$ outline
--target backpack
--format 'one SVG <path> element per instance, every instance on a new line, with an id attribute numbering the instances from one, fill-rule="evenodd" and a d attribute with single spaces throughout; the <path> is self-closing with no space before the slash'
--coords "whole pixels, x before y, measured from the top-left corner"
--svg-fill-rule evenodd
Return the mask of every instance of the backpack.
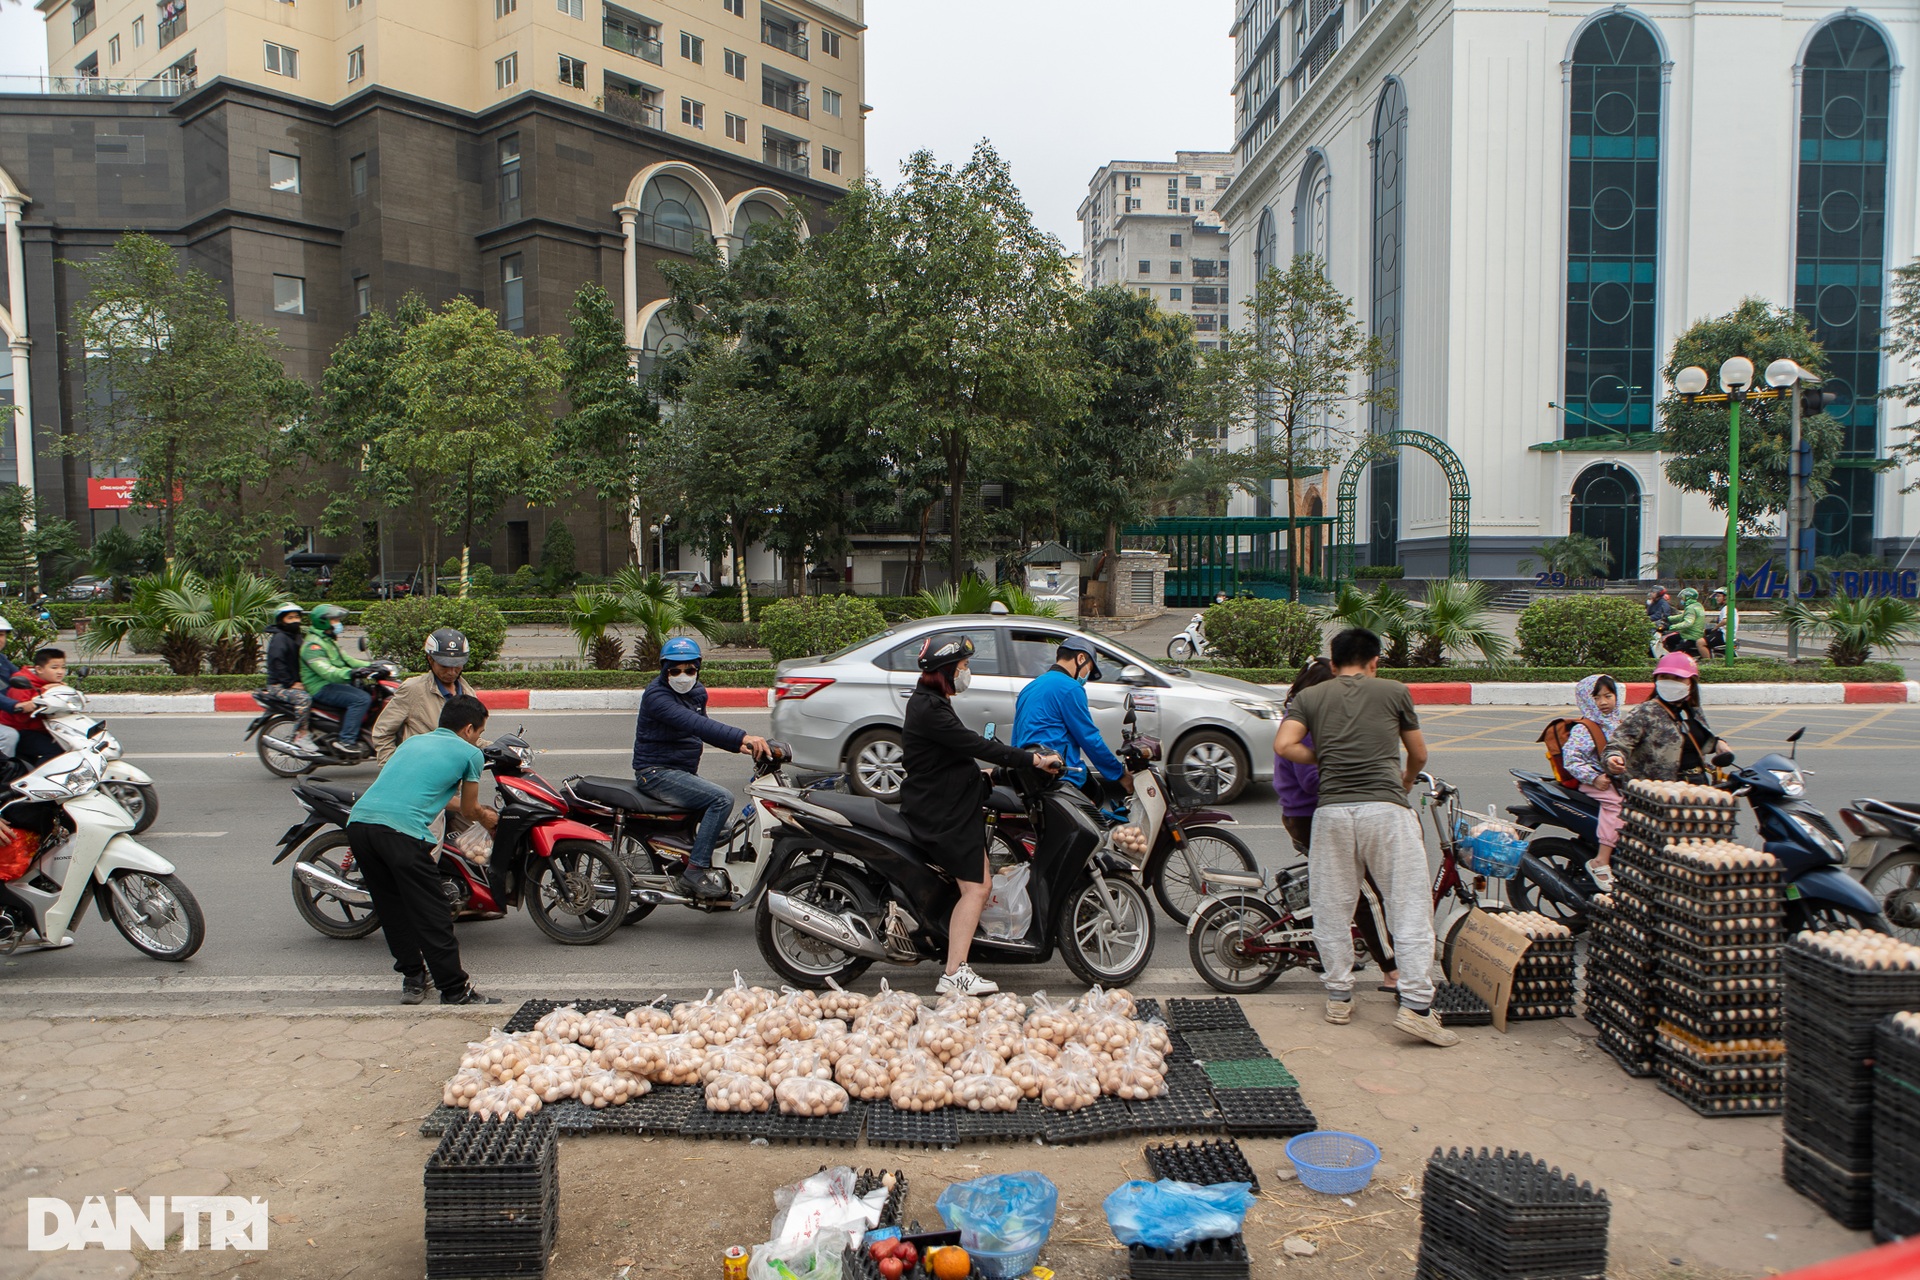
<path id="1" fill-rule="evenodd" d="M 1566 788 L 1577 789 L 1581 781 L 1569 771 L 1564 761 L 1563 754 L 1566 742 L 1574 727 L 1584 725 L 1591 736 L 1597 751 L 1603 751 L 1607 740 L 1602 726 L 1593 720 L 1581 718 L 1556 718 L 1548 723 L 1536 740 L 1544 745 L 1550 767 L 1557 781 Z"/>

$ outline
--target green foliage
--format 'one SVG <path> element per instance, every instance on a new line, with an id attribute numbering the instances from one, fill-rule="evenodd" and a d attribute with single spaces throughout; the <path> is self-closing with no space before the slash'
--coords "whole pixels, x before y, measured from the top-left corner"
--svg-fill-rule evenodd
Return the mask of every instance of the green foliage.
<path id="1" fill-rule="evenodd" d="M 777 600 L 765 608 L 759 619 L 760 640 L 769 650 L 773 661 L 831 653 L 878 633 L 887 625 L 880 612 L 869 599 L 843 595 L 830 595 Z"/>
<path id="2" fill-rule="evenodd" d="M 982 614 L 990 612 L 995 603 L 1001 604 L 1009 614 L 1057 618 L 1060 613 L 1054 604 L 1037 601 L 1023 589 L 1012 583 L 994 585 L 975 574 L 969 574 L 958 583 L 920 592 L 914 599 L 916 617 L 959 614 Z"/>
<path id="3" fill-rule="evenodd" d="M 1679 370 L 1692 365 L 1705 369 L 1715 384 L 1721 363 L 1734 356 L 1744 356 L 1754 363 L 1756 389 L 1765 388 L 1764 370 L 1771 361 L 1788 357 L 1816 376 L 1825 376 L 1825 355 L 1808 324 L 1796 311 L 1750 297 L 1729 314 L 1697 321 L 1676 340 L 1662 373 L 1670 387 Z M 1729 407 L 1723 403 L 1688 403 L 1671 390 L 1659 404 L 1667 479 L 1682 489 L 1707 496 L 1713 508 L 1727 510 Z M 1740 412 L 1740 527 L 1756 533 L 1773 513 L 1783 512 L 1788 492 L 1790 404 L 1783 400 L 1744 402 Z M 1845 435 L 1839 421 L 1824 412 L 1802 421 L 1802 438 L 1810 442 L 1815 463 L 1809 489 L 1816 499 L 1824 494 Z"/>
<path id="4" fill-rule="evenodd" d="M 1646 664 L 1653 629 L 1640 600 L 1629 597 L 1590 594 L 1534 600 L 1521 613 L 1517 628 L 1521 660 L 1530 666 L 1580 668 L 1611 672 Z"/>
<path id="5" fill-rule="evenodd" d="M 685 604 L 676 587 L 657 573 L 647 573 L 636 566 L 627 566 L 605 588 L 619 600 L 623 622 L 636 630 L 632 658 L 635 669 L 652 670 L 658 667 L 660 649 L 675 630 L 688 622 Z"/>
<path id="6" fill-rule="evenodd" d="M 1299 666 L 1319 651 L 1321 626 L 1310 609 L 1292 602 L 1244 597 L 1217 603 L 1206 609 L 1205 624 L 1207 638 L 1224 661 L 1243 667 Z"/>
<path id="7" fill-rule="evenodd" d="M 1529 573 L 1537 559 L 1545 572 L 1561 574 L 1572 579 L 1604 578 L 1610 566 L 1610 550 L 1607 541 L 1579 533 L 1571 533 L 1559 539 L 1550 539 L 1533 549 L 1531 556 L 1517 561 L 1517 569 Z"/>
<path id="8" fill-rule="evenodd" d="M 53 644 L 58 638 L 58 628 L 50 621 L 41 621 L 33 607 L 23 604 L 9 609 L 8 620 L 14 629 L 6 634 L 4 654 L 18 666 L 26 665 L 36 649 Z"/>
<path id="9" fill-rule="evenodd" d="M 1370 565 L 1358 566 L 1354 571 L 1355 580 L 1399 580 L 1405 577 L 1404 565 L 1393 564 L 1391 565 Z"/>
<path id="10" fill-rule="evenodd" d="M 1889 596 L 1871 596 L 1854 599 L 1836 598 L 1823 610 L 1812 609 L 1805 601 L 1793 600 L 1781 608 L 1776 616 L 1781 623 L 1797 623 L 1802 630 L 1828 636 L 1827 658 L 1838 667 L 1856 667 L 1871 659 L 1873 648 L 1887 648 L 1920 638 L 1920 607 L 1909 601 Z"/>
<path id="11" fill-rule="evenodd" d="M 1412 666 L 1431 667 L 1443 666 L 1448 655 L 1474 650 L 1486 665 L 1497 668 L 1508 663 L 1513 645 L 1494 625 L 1486 582 L 1453 580 L 1429 583 L 1425 601 L 1413 610 L 1410 626 L 1419 642 L 1412 653 Z"/>
<path id="12" fill-rule="evenodd" d="M 623 620 L 624 610 L 618 597 L 605 591 L 582 588 L 577 591 L 567 613 L 567 626 L 580 644 L 582 655 L 590 659 L 596 669 L 614 670 L 621 667 L 625 652 L 623 641 L 608 632 Z"/>
<path id="13" fill-rule="evenodd" d="M 484 600 L 437 596 L 373 602 L 364 609 L 361 617 L 373 655 L 400 663 L 412 672 L 427 670 L 423 644 L 435 629 L 449 626 L 465 633 L 470 645 L 469 671 L 481 671 L 498 659 L 506 634 L 506 622 L 497 606 Z"/>
<path id="14" fill-rule="evenodd" d="M 539 558 L 539 576 L 541 584 L 548 593 L 553 594 L 568 589 L 580 575 L 577 570 L 575 540 L 565 520 L 551 520 L 542 541 Z"/>
<path id="15" fill-rule="evenodd" d="M 1342 584 L 1332 605 L 1315 613 L 1319 622 L 1335 624 L 1337 629 L 1364 628 L 1381 636 L 1386 644 L 1383 660 L 1383 667 L 1403 668 L 1411 665 L 1410 647 L 1413 636 L 1412 624 L 1413 610 L 1405 594 L 1389 586 L 1379 586 L 1372 594 L 1361 593 L 1348 584 Z"/>
<path id="16" fill-rule="evenodd" d="M 124 526 L 116 524 L 109 527 L 96 536 L 89 551 L 90 560 L 87 567 L 92 573 L 113 578 L 117 584 L 115 598 L 124 601 L 127 597 L 132 579 L 161 571 L 165 562 L 164 546 L 159 525 L 149 525 L 142 529 L 137 538 L 127 532 Z M 5 525 L 0 525 L 0 536 L 4 536 Z"/>
<path id="17" fill-rule="evenodd" d="M 467 570 L 467 593 L 472 596 L 491 597 L 496 594 L 495 588 L 496 580 L 491 566 L 483 563 L 469 563 Z M 440 567 L 438 576 L 444 580 L 459 581 L 461 577 L 461 558 L 449 557 Z"/>
<path id="18" fill-rule="evenodd" d="M 713 647 L 730 647 L 751 648 L 760 646 L 759 629 L 757 624 L 707 619 L 701 615 L 688 618 L 688 624 L 697 628 Z"/>
<path id="19" fill-rule="evenodd" d="M 67 584 L 87 562 L 78 549 L 76 528 L 71 521 L 54 518 L 44 497 L 30 503 L 26 492 L 15 484 L 0 485 L 0 578 L 25 590 L 37 583 L 41 589 L 52 590 Z M 29 532 L 29 515 L 35 527 Z"/>
<path id="20" fill-rule="evenodd" d="M 406 511 L 433 561 L 438 528 L 429 509 L 416 505 L 412 479 L 382 445 L 407 429 L 406 393 L 396 377 L 407 332 L 431 314 L 419 295 L 408 293 L 392 316 L 376 307 L 336 344 L 322 377 L 316 415 L 304 427 L 305 447 L 312 456 L 337 464 L 340 482 L 325 512 L 321 527 L 331 534 L 348 530 L 360 519 L 367 504 L 383 510 Z"/>
<path id="21" fill-rule="evenodd" d="M 365 552 L 357 551 L 347 554 L 335 568 L 328 593 L 330 599 L 347 600 L 366 599 L 372 595 L 371 570 L 371 559 Z"/>
<path id="22" fill-rule="evenodd" d="M 178 565 L 174 568 L 136 581 L 127 611 L 98 615 L 80 641 L 87 653 L 105 653 L 124 640 L 138 649 L 152 647 L 176 675 L 193 675 L 210 658 L 214 674 L 242 674 L 258 669 L 260 636 L 271 624 L 271 607 L 281 597 L 277 583 L 248 573 L 231 573 L 212 583 L 196 572 Z"/>
<path id="23" fill-rule="evenodd" d="M 619 308 L 598 283 L 588 283 L 576 293 L 559 362 L 560 385 L 571 410 L 554 425 L 554 453 L 566 460 L 567 480 L 591 491 L 604 507 L 623 514 L 635 505 L 637 480 L 647 469 L 643 455 L 658 419 L 655 403 L 635 380 Z M 550 524 L 541 555 L 541 569 L 550 593 L 572 587 L 575 570 L 572 534 L 558 520 Z M 547 544 L 564 537 L 565 557 L 556 554 L 550 567 Z"/>
<path id="24" fill-rule="evenodd" d="M 1901 402 L 1910 407 L 1920 407 L 1920 259 L 1894 270 L 1890 288 L 1891 304 L 1887 310 L 1886 351 L 1914 375 L 1906 381 L 1883 388 L 1881 395 Z M 1920 420 L 1909 414 L 1910 421 L 1900 427 L 1907 437 L 1897 442 L 1888 441 L 1887 456 L 1902 463 L 1920 463 Z M 1920 478 L 1902 488 L 1905 493 L 1920 487 Z"/>

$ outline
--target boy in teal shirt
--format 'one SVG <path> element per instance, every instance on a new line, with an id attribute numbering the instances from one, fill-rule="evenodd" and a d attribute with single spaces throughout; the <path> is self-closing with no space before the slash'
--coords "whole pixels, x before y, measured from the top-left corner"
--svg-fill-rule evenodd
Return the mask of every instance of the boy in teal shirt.
<path id="1" fill-rule="evenodd" d="M 464 694 L 447 700 L 435 731 L 406 739 L 350 811 L 347 837 L 403 984 L 402 1004 L 420 1004 L 430 983 L 440 988 L 442 1005 L 500 1003 L 474 990 L 461 964 L 450 911 L 433 858 L 432 822 L 445 809 L 494 829 L 497 811 L 479 803 L 479 783 L 485 760 L 477 745 L 489 714 L 478 698 Z"/>

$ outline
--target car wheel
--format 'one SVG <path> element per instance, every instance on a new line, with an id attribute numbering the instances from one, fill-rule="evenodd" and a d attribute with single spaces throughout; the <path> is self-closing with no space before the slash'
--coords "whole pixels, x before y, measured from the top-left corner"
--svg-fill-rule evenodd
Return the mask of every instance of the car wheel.
<path id="1" fill-rule="evenodd" d="M 899 732 L 889 729 L 879 729 L 860 734 L 849 745 L 847 753 L 847 772 L 850 789 L 856 794 L 891 803 L 898 801 L 905 774 L 903 749 Z"/>
<path id="2" fill-rule="evenodd" d="M 1250 771 L 1250 763 L 1246 750 L 1236 738 L 1226 732 L 1208 729 L 1190 734 L 1179 742 L 1171 756 L 1170 783 L 1183 794 L 1201 802 L 1225 804 L 1236 801 L 1245 789 Z"/>

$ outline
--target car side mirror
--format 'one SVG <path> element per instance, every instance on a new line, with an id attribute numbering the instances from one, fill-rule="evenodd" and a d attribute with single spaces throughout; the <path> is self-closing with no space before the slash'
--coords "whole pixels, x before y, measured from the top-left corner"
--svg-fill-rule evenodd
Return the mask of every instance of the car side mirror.
<path id="1" fill-rule="evenodd" d="M 1121 670 L 1118 678 L 1120 683 L 1132 685 L 1144 684 L 1146 682 L 1147 674 L 1144 668 L 1137 664 L 1129 664 L 1124 666 Z"/>
<path id="2" fill-rule="evenodd" d="M 367 638 L 363 636 L 358 639 L 357 644 L 358 651 L 363 654 L 369 652 L 369 647 Z"/>

